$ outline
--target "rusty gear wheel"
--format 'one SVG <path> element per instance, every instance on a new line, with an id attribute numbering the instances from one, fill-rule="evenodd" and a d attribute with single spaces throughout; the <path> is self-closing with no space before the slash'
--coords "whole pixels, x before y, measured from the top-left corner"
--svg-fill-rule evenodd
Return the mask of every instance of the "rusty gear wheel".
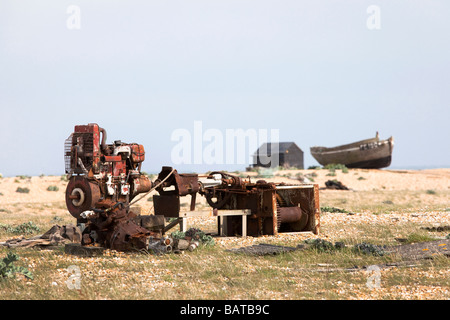
<path id="1" fill-rule="evenodd" d="M 281 231 L 280 230 L 281 224 L 281 211 L 280 206 L 278 198 L 276 202 L 277 216 L 277 232 Z"/>

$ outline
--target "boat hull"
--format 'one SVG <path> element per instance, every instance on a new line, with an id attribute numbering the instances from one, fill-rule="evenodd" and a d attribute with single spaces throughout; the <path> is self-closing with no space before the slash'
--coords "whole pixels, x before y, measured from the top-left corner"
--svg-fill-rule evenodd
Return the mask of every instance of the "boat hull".
<path id="1" fill-rule="evenodd" d="M 364 140 L 349 144 L 331 148 L 321 147 L 311 147 L 311 155 L 323 166 L 330 164 L 342 164 L 349 168 L 357 168 L 376 169 L 388 167 L 391 163 L 392 159 L 392 154 L 394 142 L 392 137 L 386 140 L 379 140 L 378 135 L 374 138 Z"/>

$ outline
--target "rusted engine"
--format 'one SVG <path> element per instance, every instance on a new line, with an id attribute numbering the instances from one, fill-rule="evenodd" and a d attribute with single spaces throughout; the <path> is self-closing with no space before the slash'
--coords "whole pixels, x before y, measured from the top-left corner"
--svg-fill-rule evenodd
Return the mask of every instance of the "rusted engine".
<path id="1" fill-rule="evenodd" d="M 156 180 L 152 182 L 140 170 L 145 157 L 144 147 L 140 144 L 115 141 L 111 144 L 106 143 L 107 136 L 106 130 L 92 123 L 87 125 L 76 125 L 73 132 L 65 142 L 65 167 L 69 180 L 66 192 L 66 203 L 68 210 L 83 230 L 81 245 L 97 245 L 117 250 L 144 249 L 148 248 L 150 237 L 161 237 L 168 226 L 164 226 L 166 218 L 174 218 L 183 219 L 192 213 L 196 216 L 210 216 L 210 213 L 218 217 L 221 234 L 228 236 L 243 235 L 257 236 L 264 235 L 276 235 L 282 232 L 310 231 L 317 234 L 320 226 L 320 214 L 318 185 L 308 184 L 291 185 L 270 183 L 263 180 L 251 181 L 250 176 L 246 179 L 220 171 L 210 173 L 204 176 L 193 174 L 182 174 L 170 167 L 163 167 Z M 130 204 L 134 203 L 153 190 L 158 191 L 153 197 L 154 215 L 142 217 L 136 215 L 130 209 Z M 197 194 L 205 197 L 210 209 L 201 211 L 195 209 Z M 185 196 L 191 196 L 191 203 L 188 211 L 181 210 L 180 199 Z M 163 228 L 154 228 L 153 220 Z"/>
<path id="2" fill-rule="evenodd" d="M 147 238 L 150 234 L 148 230 L 140 226 L 133 221 L 134 215 L 129 209 L 129 202 L 140 193 L 148 192 L 152 186 L 152 182 L 140 172 L 141 165 L 145 158 L 144 146 L 134 143 L 123 143 L 117 140 L 112 144 L 106 144 L 107 132 L 96 124 L 76 125 L 74 131 L 65 142 L 65 168 L 69 181 L 66 191 L 66 203 L 69 213 L 77 219 L 79 225 L 85 224 L 86 228 L 83 232 L 82 244 L 98 243 L 114 249 L 123 250 L 129 247 L 145 248 Z"/>

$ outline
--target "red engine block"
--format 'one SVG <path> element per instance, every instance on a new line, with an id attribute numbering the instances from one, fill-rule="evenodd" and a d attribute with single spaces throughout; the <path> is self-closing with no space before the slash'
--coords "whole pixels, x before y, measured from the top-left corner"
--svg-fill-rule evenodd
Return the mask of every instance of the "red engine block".
<path id="1" fill-rule="evenodd" d="M 134 143 L 123 143 L 117 140 L 112 144 L 106 144 L 107 135 L 105 130 L 97 125 L 92 123 L 87 125 L 76 125 L 74 131 L 65 142 L 65 156 L 66 174 L 70 177 L 68 186 L 66 190 L 66 202 L 69 212 L 80 222 L 84 222 L 84 218 L 80 216 L 82 212 L 93 208 L 104 209 L 109 208 L 119 202 L 126 205 L 137 195 L 151 190 L 152 183 L 147 176 L 141 173 L 141 165 L 145 158 L 145 151 L 142 145 Z"/>

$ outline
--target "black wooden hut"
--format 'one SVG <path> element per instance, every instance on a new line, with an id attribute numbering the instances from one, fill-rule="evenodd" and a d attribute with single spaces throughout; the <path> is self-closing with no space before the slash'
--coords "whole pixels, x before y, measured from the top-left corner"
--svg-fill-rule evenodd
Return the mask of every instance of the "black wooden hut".
<path id="1" fill-rule="evenodd" d="M 285 168 L 289 168 L 294 167 L 300 169 L 304 169 L 304 154 L 302 150 L 293 142 L 282 142 L 278 143 L 266 143 L 262 144 L 259 148 L 253 155 L 253 167 L 273 167 L 280 166 Z"/>

